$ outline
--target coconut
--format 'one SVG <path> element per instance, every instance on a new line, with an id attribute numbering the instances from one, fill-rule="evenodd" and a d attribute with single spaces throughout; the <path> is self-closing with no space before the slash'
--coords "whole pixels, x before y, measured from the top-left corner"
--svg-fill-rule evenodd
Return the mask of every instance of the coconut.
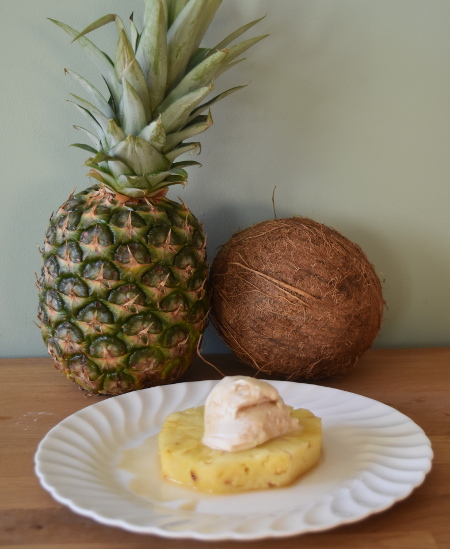
<path id="1" fill-rule="evenodd" d="M 237 233 L 220 249 L 211 267 L 210 281 L 212 298 L 211 319 L 220 336 L 240 360 L 262 373 L 274 375 L 284 379 L 319 379 L 348 372 L 373 342 L 380 328 L 384 307 L 381 284 L 373 266 L 360 247 L 332 228 L 306 218 L 294 217 L 262 222 Z"/>

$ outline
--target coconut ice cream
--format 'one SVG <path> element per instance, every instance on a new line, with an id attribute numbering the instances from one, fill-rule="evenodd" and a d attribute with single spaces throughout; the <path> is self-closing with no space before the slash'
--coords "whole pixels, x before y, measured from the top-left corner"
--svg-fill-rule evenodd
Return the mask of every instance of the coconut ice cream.
<path id="1" fill-rule="evenodd" d="M 205 403 L 203 444 L 214 449 L 230 452 L 234 452 L 253 448 L 269 440 L 286 434 L 299 428 L 299 421 L 290 415 L 290 409 L 284 402 L 275 387 L 264 381 L 244 376 L 229 376 L 222 379 L 209 394 Z"/>

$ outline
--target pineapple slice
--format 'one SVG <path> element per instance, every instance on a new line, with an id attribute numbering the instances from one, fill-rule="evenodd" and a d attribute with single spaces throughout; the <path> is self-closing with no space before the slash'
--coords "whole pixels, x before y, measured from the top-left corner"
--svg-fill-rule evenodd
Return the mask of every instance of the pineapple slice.
<path id="1" fill-rule="evenodd" d="M 204 425 L 204 406 L 174 413 L 168 416 L 158 437 L 159 451 L 163 477 L 199 489 L 218 494 L 233 493 L 250 490 L 284 486 L 288 485 L 314 466 L 319 459 L 321 450 L 321 420 L 305 409 L 292 410 L 291 416 L 298 418 L 302 428 L 264 443 L 251 449 L 234 452 L 228 452 L 212 449 L 202 444 Z"/>

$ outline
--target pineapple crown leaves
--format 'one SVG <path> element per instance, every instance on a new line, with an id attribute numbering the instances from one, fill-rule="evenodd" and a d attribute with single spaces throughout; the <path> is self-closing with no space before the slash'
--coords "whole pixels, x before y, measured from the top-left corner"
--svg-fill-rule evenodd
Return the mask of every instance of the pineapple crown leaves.
<path id="1" fill-rule="evenodd" d="M 91 124 L 91 129 L 73 126 L 86 134 L 93 145 L 78 143 L 73 145 L 93 154 L 85 163 L 92 170 L 88 173 L 112 191 L 133 198 L 157 195 L 170 185 L 187 182 L 187 173 L 184 168 L 200 164 L 194 161 L 174 162 L 179 156 L 201 150 L 199 142 L 186 141 L 207 130 L 213 124 L 210 106 L 245 86 L 238 86 L 227 90 L 208 100 L 205 98 L 214 90 L 214 81 L 225 72 L 243 60 L 240 55 L 268 35 L 258 36 L 230 45 L 263 18 L 251 22 L 239 28 L 212 48 L 199 47 L 222 0 L 145 0 L 145 11 L 141 31 L 131 14 L 128 31 L 122 19 L 116 14 L 105 15 L 80 32 L 59 21 L 49 19 L 64 30 L 84 51 L 102 75 L 110 95 L 107 99 L 98 89 L 77 73 L 67 69 L 64 72 L 77 81 L 87 94 L 87 100 L 73 94 L 71 102 Z M 86 35 L 110 23 L 115 23 L 118 38 L 114 60 L 96 46 Z"/>

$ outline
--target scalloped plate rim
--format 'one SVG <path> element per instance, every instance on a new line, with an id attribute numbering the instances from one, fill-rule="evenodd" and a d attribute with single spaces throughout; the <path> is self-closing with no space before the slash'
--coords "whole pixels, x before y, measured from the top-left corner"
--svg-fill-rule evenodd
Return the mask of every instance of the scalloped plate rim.
<path id="1" fill-rule="evenodd" d="M 178 387 L 186 387 L 188 393 L 191 388 L 215 385 L 220 380 L 201 380 L 153 387 L 116 396 L 94 403 L 68 416 L 52 427 L 40 442 L 34 457 L 35 472 L 43 488 L 49 492 L 55 500 L 64 505 L 77 514 L 94 520 L 103 525 L 117 527 L 132 533 L 147 534 L 173 539 L 192 539 L 202 541 L 222 541 L 226 540 L 245 541 L 275 538 L 283 538 L 303 534 L 330 530 L 338 526 L 358 522 L 372 515 L 385 511 L 398 502 L 408 498 L 415 489 L 423 483 L 432 466 L 433 453 L 431 442 L 421 427 L 400 411 L 375 399 L 345 390 L 300 382 L 265 380 L 275 386 L 283 397 L 283 388 L 290 386 L 298 386 L 326 393 L 345 394 L 369 402 L 373 405 L 379 405 L 404 419 L 406 423 L 415 427 L 416 433 L 423 435 L 423 446 L 428 449 L 428 466 L 421 468 L 421 479 L 412 483 L 406 483 L 409 489 L 402 494 L 394 497 L 384 505 L 372 508 L 367 507 L 365 512 L 357 516 L 345 517 L 339 517 L 325 525 L 309 525 L 300 529 L 275 530 L 268 530 L 248 533 L 231 530 L 224 532 L 206 533 L 193 530 L 181 531 L 173 531 L 149 524 L 144 526 L 133 524 L 122 519 L 109 518 L 94 510 L 79 505 L 70 498 L 61 493 L 61 484 L 49 481 L 49 475 L 40 469 L 45 463 L 42 457 L 45 453 L 46 445 L 64 425 L 69 423 L 82 414 L 90 414 L 90 408 L 108 408 L 112 402 L 122 399 L 134 399 L 136 395 L 151 392 L 173 390 Z M 259 491 L 258 493 L 271 493 L 268 491 Z M 199 402 L 193 405 L 199 405 L 204 402 Z"/>

